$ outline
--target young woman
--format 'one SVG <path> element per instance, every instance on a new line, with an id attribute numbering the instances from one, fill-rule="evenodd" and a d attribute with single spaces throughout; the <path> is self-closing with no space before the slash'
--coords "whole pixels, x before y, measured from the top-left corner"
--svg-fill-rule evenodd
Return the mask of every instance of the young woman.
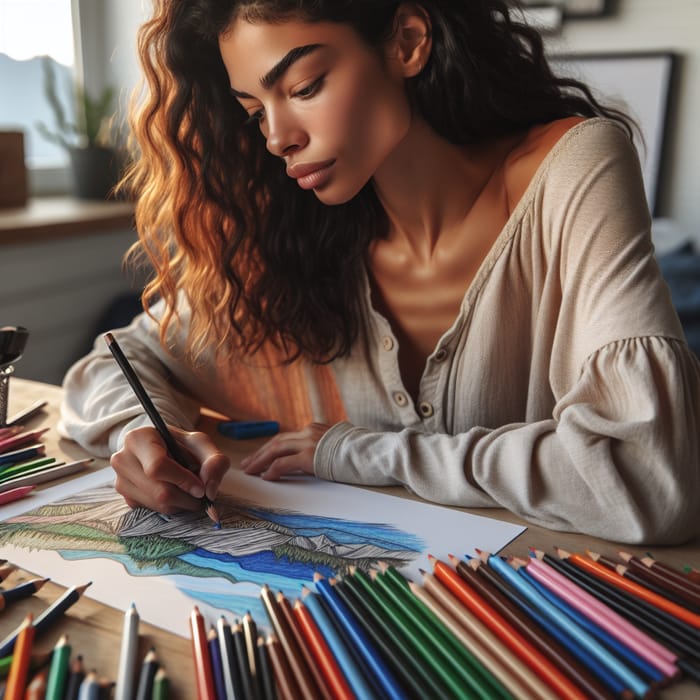
<path id="1" fill-rule="evenodd" d="M 374 485 L 401 484 L 427 500 L 459 506 L 504 507 L 539 525 L 628 542 L 678 542 L 692 535 L 700 508 L 700 369 L 686 343 L 652 253 L 650 222 L 630 126 L 622 115 L 601 107 L 581 85 L 551 75 L 537 33 L 518 22 L 503 0 L 228 0 L 156 0 L 154 17 L 140 32 L 140 50 L 149 89 L 133 127 L 141 151 L 130 178 L 138 197 L 136 215 L 141 249 L 155 273 L 144 297 L 146 312 L 115 335 L 166 420 L 202 467 L 195 475 L 172 461 L 102 341 L 66 375 L 62 431 L 99 455 L 112 455 L 117 488 L 131 506 L 141 504 L 164 512 L 198 508 L 201 495 L 214 499 L 229 462 L 203 433 L 192 431 L 202 405 L 235 418 L 278 418 L 285 430 L 241 464 L 247 472 L 273 480 L 298 471 L 342 482 Z"/>

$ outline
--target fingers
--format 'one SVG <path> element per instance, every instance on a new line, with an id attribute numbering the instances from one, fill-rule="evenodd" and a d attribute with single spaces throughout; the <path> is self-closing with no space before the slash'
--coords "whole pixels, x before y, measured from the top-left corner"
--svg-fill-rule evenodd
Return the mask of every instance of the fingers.
<path id="1" fill-rule="evenodd" d="M 111 461 L 117 475 L 115 487 L 131 507 L 142 505 L 162 513 L 172 513 L 178 510 L 195 510 L 201 507 L 201 498 L 206 494 L 212 501 L 216 496 L 221 480 L 231 461 L 215 447 L 209 437 L 200 432 L 189 432 L 173 429 L 173 434 L 189 454 L 193 464 L 201 464 L 199 475 L 175 462 L 168 454 L 164 444 L 155 429 L 149 427 L 134 430 L 127 434 L 123 449 L 113 455 Z"/>
<path id="2" fill-rule="evenodd" d="M 241 461 L 241 466 L 246 473 L 261 475 L 266 479 L 273 480 L 278 479 L 287 474 L 303 472 L 309 474 L 313 474 L 313 461 L 316 445 L 329 426 L 315 423 L 306 427 L 302 431 L 278 434 L 264 445 L 254 454 Z"/>

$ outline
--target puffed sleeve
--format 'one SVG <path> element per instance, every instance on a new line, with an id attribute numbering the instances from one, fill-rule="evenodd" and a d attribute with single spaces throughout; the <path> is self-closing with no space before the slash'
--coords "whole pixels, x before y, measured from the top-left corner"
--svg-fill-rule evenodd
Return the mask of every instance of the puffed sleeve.
<path id="1" fill-rule="evenodd" d="M 503 506 L 536 525 L 630 543 L 678 543 L 697 533 L 700 510 L 700 367 L 684 340 L 666 288 L 654 260 L 637 157 L 621 129 L 605 124 L 582 127 L 569 141 L 534 198 L 532 206 L 546 212 L 541 218 L 541 236 L 548 240 L 546 268 L 542 272 L 558 300 L 544 314 L 553 320 L 529 350 L 531 361 L 545 363 L 549 385 L 537 391 L 551 398 L 551 411 L 494 426 L 468 426 L 457 434 L 431 433 L 412 427 L 386 432 L 342 422 L 325 434 L 315 452 L 315 474 L 336 481 L 374 485 L 401 484 L 427 500 L 460 507 Z M 471 329 L 477 336 L 500 334 L 498 309 L 479 309 L 477 300 L 473 318 L 490 325 Z M 507 364 L 506 356 L 494 360 Z"/>

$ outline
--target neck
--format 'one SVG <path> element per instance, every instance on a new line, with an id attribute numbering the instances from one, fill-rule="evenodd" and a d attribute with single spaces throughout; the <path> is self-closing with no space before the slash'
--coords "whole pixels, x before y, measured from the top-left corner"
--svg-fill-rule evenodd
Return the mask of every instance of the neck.
<path id="1" fill-rule="evenodd" d="M 438 243 L 461 229 L 474 204 L 504 160 L 512 145 L 499 142 L 465 147 L 454 145 L 437 135 L 423 120 L 415 119 L 407 136 L 375 175 L 373 183 L 378 196 L 389 218 L 389 237 L 395 243 L 403 246 L 410 255 L 426 260 L 433 256 Z"/>

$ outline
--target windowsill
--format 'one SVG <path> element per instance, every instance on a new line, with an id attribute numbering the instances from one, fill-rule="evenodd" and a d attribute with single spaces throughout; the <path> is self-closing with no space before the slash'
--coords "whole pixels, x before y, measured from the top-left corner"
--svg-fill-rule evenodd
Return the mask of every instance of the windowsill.
<path id="1" fill-rule="evenodd" d="M 24 207 L 0 209 L 0 246 L 4 245 L 57 239 L 122 228 L 133 229 L 133 202 L 119 201 L 84 200 L 68 196 L 32 197 Z"/>

